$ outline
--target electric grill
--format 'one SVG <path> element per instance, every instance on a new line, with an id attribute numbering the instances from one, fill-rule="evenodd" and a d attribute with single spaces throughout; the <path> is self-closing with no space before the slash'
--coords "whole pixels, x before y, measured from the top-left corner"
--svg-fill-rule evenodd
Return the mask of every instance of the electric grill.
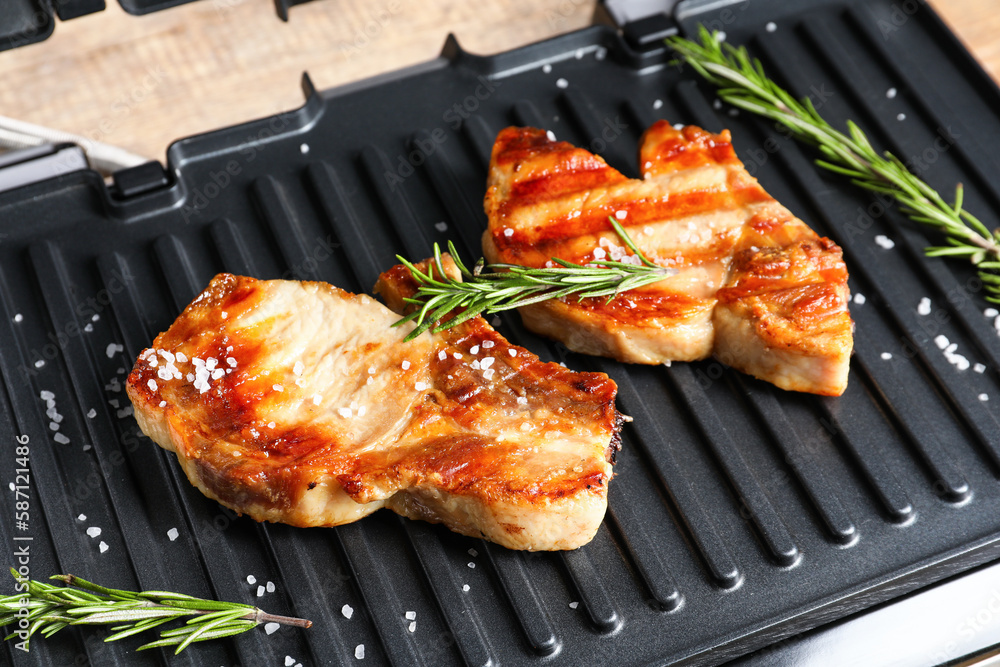
<path id="1" fill-rule="evenodd" d="M 717 664 L 771 646 L 746 660 L 766 664 L 786 646 L 809 644 L 807 631 L 871 608 L 994 560 L 1000 553 L 1000 338 L 971 267 L 922 255 L 931 238 L 883 202 L 812 166 L 813 153 L 759 120 L 724 106 L 657 43 L 662 34 L 707 24 L 761 57 L 769 73 L 837 124 L 853 118 L 943 193 L 964 182 L 966 206 L 994 228 L 999 212 L 1000 92 L 926 5 L 838 0 L 681 3 L 671 17 L 618 31 L 601 25 L 486 58 L 467 53 L 450 37 L 439 60 L 321 93 L 304 77 L 305 105 L 290 112 L 178 141 L 168 151 L 166 168 L 154 162 L 118 172 L 109 185 L 89 170 L 72 170 L 0 193 L 0 438 L 8 460 L 0 469 L 0 493 L 15 483 L 14 438 L 29 436 L 30 521 L 15 521 L 12 490 L 0 523 L 0 542 L 30 546 L 30 576 L 69 572 L 115 587 L 172 590 L 258 605 L 270 612 L 311 618 L 315 626 L 194 645 L 180 655 L 135 651 L 141 637 L 104 645 L 102 629 L 69 630 L 32 642 L 30 655 L 3 645 L 13 665 L 278 664 L 357 664 L 356 648 L 364 644 L 364 664 L 427 665 Z M 507 124 L 535 125 L 603 156 L 612 166 L 635 178 L 638 136 L 658 118 L 732 131 L 737 152 L 772 195 L 846 251 L 857 331 L 849 389 L 837 399 L 781 391 L 711 361 L 663 367 L 630 366 L 575 354 L 525 331 L 514 313 L 500 316 L 497 329 L 513 341 L 574 369 L 606 371 L 619 385 L 619 408 L 629 416 L 605 522 L 592 544 L 568 553 L 520 553 L 382 512 L 350 526 L 321 530 L 257 524 L 211 502 L 189 484 L 173 458 L 138 433 L 122 384 L 136 356 L 218 272 L 328 281 L 353 292 L 367 291 L 399 253 L 416 260 L 451 238 L 466 259 L 478 257 L 486 167 L 494 135 Z M 997 582 L 996 568 L 986 567 L 960 581 Z M 981 631 L 948 659 L 989 644 Z"/>

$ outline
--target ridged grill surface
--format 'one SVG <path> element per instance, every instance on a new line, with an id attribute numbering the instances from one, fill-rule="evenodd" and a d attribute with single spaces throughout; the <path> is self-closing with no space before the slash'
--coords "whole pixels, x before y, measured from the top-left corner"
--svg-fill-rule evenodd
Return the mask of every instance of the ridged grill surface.
<path id="1" fill-rule="evenodd" d="M 232 640 L 196 645 L 177 658 L 156 651 L 136 653 L 137 641 L 103 644 L 101 630 L 69 631 L 33 643 L 30 656 L 3 645 L 14 665 L 243 664 L 355 664 L 355 647 L 365 644 L 365 664 L 442 665 L 716 664 L 995 558 L 1000 550 L 1000 340 L 974 275 L 964 264 L 923 256 L 932 238 L 885 205 L 812 166 L 812 154 L 770 126 L 715 103 L 712 92 L 660 55 L 635 55 L 607 28 L 593 28 L 490 58 L 467 55 L 450 42 L 440 60 L 386 77 L 311 96 L 299 110 L 178 142 L 170 151 L 171 186 L 121 201 L 112 197 L 96 174 L 81 172 L 0 195 L 0 437 L 2 494 L 14 480 L 13 442 L 25 433 L 31 446 L 30 525 L 24 530 L 13 521 L 13 490 L 0 518 L 0 542 L 30 535 L 30 569 L 36 579 L 66 571 L 119 587 L 178 590 L 311 618 L 312 630 L 254 631 Z M 139 434 L 122 385 L 135 357 L 218 272 L 325 280 L 352 291 L 367 291 L 399 253 L 417 260 L 450 238 L 466 258 L 479 256 L 486 167 L 494 135 L 507 124 L 537 125 L 600 155 L 634 178 L 638 138 L 658 118 L 732 131 L 737 152 L 770 193 L 846 251 L 857 331 L 848 392 L 838 399 L 783 392 L 711 361 L 665 367 L 630 366 L 578 355 L 526 331 L 515 314 L 499 318 L 498 330 L 546 359 L 610 374 L 619 384 L 619 408 L 635 420 L 626 427 L 606 520 L 592 543 L 571 553 L 518 553 L 383 512 L 347 527 L 307 530 L 253 523 L 210 501 L 188 483 L 175 460 Z M 889 1 L 741 4 L 706 12 L 687 2 L 678 13 L 688 34 L 699 20 L 725 28 L 729 41 L 747 43 L 774 76 L 836 123 L 855 118 L 879 145 L 909 159 L 929 182 L 944 191 L 964 182 L 967 204 L 991 229 L 999 224 L 1000 94 L 927 7 L 900 20 Z M 938 347 L 939 335 L 986 372 L 959 370 Z M 896 242 L 890 250 L 874 242 L 878 234 Z M 917 310 L 922 297 L 932 300 L 930 315 Z"/>

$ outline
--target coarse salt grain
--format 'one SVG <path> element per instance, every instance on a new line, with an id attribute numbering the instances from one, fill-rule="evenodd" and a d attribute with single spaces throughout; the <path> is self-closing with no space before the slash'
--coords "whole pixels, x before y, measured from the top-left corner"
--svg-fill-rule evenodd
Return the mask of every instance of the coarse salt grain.
<path id="1" fill-rule="evenodd" d="M 418 381 L 414 385 L 416 391 L 424 391 L 428 386 L 426 383 Z"/>
<path id="2" fill-rule="evenodd" d="M 888 99 L 892 99 L 896 97 L 897 93 L 897 89 L 894 87 L 890 87 L 886 92 L 886 96 Z"/>
<path id="3" fill-rule="evenodd" d="M 344 617 L 349 620 L 352 618 L 354 610 L 348 603 L 342 606 L 341 612 Z"/>
<path id="4" fill-rule="evenodd" d="M 508 348 L 508 352 L 509 356 L 514 357 L 518 356 L 517 355 L 517 350 L 514 348 Z"/>
<path id="5" fill-rule="evenodd" d="M 568 82 L 565 78 L 559 78 L 556 83 L 557 87 L 561 88 L 559 89 L 564 89 L 568 87 L 569 83 Z"/>
<path id="6" fill-rule="evenodd" d="M 168 530 L 167 533 L 168 538 L 170 541 L 174 541 L 178 538 L 179 534 L 179 530 L 175 527 Z"/>
<path id="7" fill-rule="evenodd" d="M 546 136 L 549 141 L 555 142 L 556 140 L 556 135 L 551 130 L 547 130 L 546 132 Z"/>
<path id="8" fill-rule="evenodd" d="M 401 366 L 403 370 L 407 370 L 411 367 L 411 363 L 407 360 L 404 360 L 401 364 Z"/>
<path id="9" fill-rule="evenodd" d="M 341 417 L 346 418 L 352 418 L 352 410 L 346 407 L 342 407 L 338 409 L 338 413 Z"/>
<path id="10" fill-rule="evenodd" d="M 489 349 L 495 346 L 495 342 L 491 340 L 487 340 L 482 343 L 482 348 L 485 349 Z"/>
<path id="11" fill-rule="evenodd" d="M 290 655 L 286 655 L 285 658 L 285 667 L 291 667 L 293 666 L 295 662 L 295 658 L 291 657 Z"/>
<path id="12" fill-rule="evenodd" d="M 410 620 L 415 620 L 417 615 L 415 611 L 406 611 L 404 615 L 405 619 Z"/>
<path id="13" fill-rule="evenodd" d="M 470 556 L 474 557 L 478 557 L 478 553 L 476 549 L 472 548 L 469 548 L 467 552 Z"/>
<path id="14" fill-rule="evenodd" d="M 467 566 L 471 569 L 475 569 L 476 565 L 475 563 L 470 561 L 470 562 L 467 563 Z"/>
<path id="15" fill-rule="evenodd" d="M 273 386 L 272 384 L 272 389 L 277 392 L 283 392 L 284 388 L 281 384 L 274 384 Z"/>
<path id="16" fill-rule="evenodd" d="M 770 33 L 776 32 L 777 28 L 777 24 L 774 22 L 768 22 L 765 26 L 765 30 Z"/>
<path id="17" fill-rule="evenodd" d="M 448 355 L 446 351 L 442 350 L 438 352 L 438 359 L 442 361 L 446 360 Z"/>
<path id="18" fill-rule="evenodd" d="M 983 402 L 985 402 L 989 400 L 989 395 L 985 393 L 981 393 L 978 395 L 978 399 Z"/>
<path id="19" fill-rule="evenodd" d="M 511 228 L 505 228 L 503 234 L 504 232 L 504 236 L 509 238 L 509 237 L 513 236 L 514 232 L 515 231 Z"/>
<path id="20" fill-rule="evenodd" d="M 147 383 L 147 385 L 151 391 L 155 392 L 156 390 L 157 392 L 157 384 L 155 380 L 153 379 L 149 379 Z"/>
<path id="21" fill-rule="evenodd" d="M 109 546 L 103 541 L 102 540 L 99 544 L 99 549 L 100 553 L 102 553 L 106 552 L 109 548 Z"/>
<path id="22" fill-rule="evenodd" d="M 415 632 L 416 628 L 416 621 L 411 621 L 408 626 L 408 631 L 412 633 Z"/>
<path id="23" fill-rule="evenodd" d="M 480 367 L 485 370 L 491 367 L 496 360 L 492 357 L 487 357 L 482 359 L 480 363 Z"/>
<path id="24" fill-rule="evenodd" d="M 463 356 L 461 353 L 455 352 L 454 354 L 453 352 L 453 357 L 457 360 L 459 360 L 463 358 Z"/>
<path id="25" fill-rule="evenodd" d="M 442 221 L 435 224 L 435 228 L 440 232 L 445 232 L 448 228 L 448 226 L 446 222 Z"/>
<path id="26" fill-rule="evenodd" d="M 77 520 L 81 522 L 86 520 L 86 515 L 81 513 L 82 514 L 78 515 Z"/>
<path id="27" fill-rule="evenodd" d="M 653 108 L 654 110 L 659 109 L 663 106 L 663 101 L 659 99 L 655 99 L 653 103 Z"/>
<path id="28" fill-rule="evenodd" d="M 45 361 L 41 359 L 38 360 L 34 362 L 34 366 L 37 368 L 41 368 L 45 366 Z"/>
<path id="29" fill-rule="evenodd" d="M 483 375 L 484 379 L 488 380 L 492 379 L 495 372 L 495 369 L 490 368 L 483 371 Z"/>
<path id="30" fill-rule="evenodd" d="M 479 345 L 475 345 L 471 348 L 470 348 L 469 352 L 474 355 L 478 354 L 480 348 Z"/>
<path id="31" fill-rule="evenodd" d="M 293 370 L 293 374 L 300 377 L 303 373 L 305 368 L 303 361 L 297 361 L 294 365 Z"/>
<path id="32" fill-rule="evenodd" d="M 275 585 L 272 581 L 268 581 L 266 584 L 266 591 L 269 593 L 273 593 L 275 590 Z"/>
<path id="33" fill-rule="evenodd" d="M 365 655 L 365 648 L 364 644 L 359 644 L 355 650 L 355 659 L 364 659 Z"/>
<path id="34" fill-rule="evenodd" d="M 164 400 L 159 403 L 159 407 L 162 408 L 166 407 L 167 404 L 165 400 Z"/>
<path id="35" fill-rule="evenodd" d="M 115 343 L 109 343 L 106 349 L 106 354 L 108 358 L 113 358 L 116 353 L 123 351 L 123 346 Z"/>
<path id="36" fill-rule="evenodd" d="M 270 622 L 265 624 L 264 628 L 267 635 L 270 635 L 277 631 L 280 627 L 280 624 L 274 622 Z"/>
<path id="37" fill-rule="evenodd" d="M 875 243 L 884 249 L 892 249 L 895 245 L 894 241 L 890 239 L 884 235 L 875 235 Z"/>
<path id="38" fill-rule="evenodd" d="M 95 538 L 101 535 L 102 531 L 101 527 L 94 526 L 87 528 L 86 533 L 90 538 Z"/>
<path id="39" fill-rule="evenodd" d="M 549 64 L 544 64 L 542 67 L 542 71 L 545 73 L 550 73 L 552 70 L 552 66 Z"/>
<path id="40" fill-rule="evenodd" d="M 255 576 L 251 574 L 252 575 L 248 575 L 246 579 L 247 583 L 251 585 L 256 584 L 256 580 Z"/>
<path id="41" fill-rule="evenodd" d="M 42 390 L 39 395 L 42 400 L 47 401 L 54 400 L 55 396 L 54 393 L 48 390 Z"/>
<path id="42" fill-rule="evenodd" d="M 529 402 L 527 398 L 523 396 L 519 396 L 518 398 L 517 396 L 516 402 L 520 405 L 525 405 Z"/>
<path id="43" fill-rule="evenodd" d="M 917 311 L 919 315 L 925 316 L 930 314 L 932 307 L 931 300 L 927 297 L 922 297 L 917 307 Z"/>
<path id="44" fill-rule="evenodd" d="M 265 592 L 265 587 L 262 585 L 258 585 L 256 593 L 257 597 L 261 597 L 263 596 Z"/>
<path id="45" fill-rule="evenodd" d="M 274 429 L 276 425 L 277 424 L 273 421 L 270 421 L 267 425 L 268 428 L 270 429 Z"/>
<path id="46" fill-rule="evenodd" d="M 578 601 L 574 601 L 569 603 L 569 607 L 572 609 L 576 609 L 578 607 L 579 603 Z"/>
<path id="47" fill-rule="evenodd" d="M 223 319 L 227 319 L 228 317 L 228 312 L 226 311 L 221 311 L 221 318 Z"/>
<path id="48" fill-rule="evenodd" d="M 904 113 L 900 113 L 898 114 L 897 114 L 896 118 L 898 121 L 902 121 L 905 120 L 906 116 L 906 114 Z"/>
<path id="49" fill-rule="evenodd" d="M 888 352 L 885 352 L 881 353 L 881 358 L 884 360 L 888 360 L 892 359 L 892 354 Z"/>
<path id="50" fill-rule="evenodd" d="M 619 220 L 623 220 L 627 217 L 628 213 L 626 210 L 619 210 L 615 212 L 615 217 Z"/>
<path id="51" fill-rule="evenodd" d="M 984 373 L 986 369 L 985 365 L 981 363 L 976 363 L 973 367 L 973 371 L 980 374 Z"/>
<path id="52" fill-rule="evenodd" d="M 65 445 L 70 443 L 70 439 L 62 433 L 57 433 L 54 437 L 55 442 Z"/>
<path id="53" fill-rule="evenodd" d="M 13 320 L 15 323 L 19 323 L 23 321 L 23 315 L 19 313 L 14 316 Z"/>
<path id="54" fill-rule="evenodd" d="M 464 584 L 462 588 L 463 592 L 467 592 L 470 590 L 470 586 L 468 584 Z"/>
<path id="55" fill-rule="evenodd" d="M 357 413 L 358 417 L 363 417 L 366 413 L 366 406 L 360 406 L 358 409 Z"/>
<path id="56" fill-rule="evenodd" d="M 947 337 L 943 335 L 939 335 L 934 338 L 935 345 L 940 349 L 943 350 L 948 347 L 949 341 Z"/>
<path id="57" fill-rule="evenodd" d="M 312 400 L 315 406 L 316 405 L 320 405 L 322 401 L 322 396 L 319 394 L 315 394 L 317 395 L 314 395 Z"/>

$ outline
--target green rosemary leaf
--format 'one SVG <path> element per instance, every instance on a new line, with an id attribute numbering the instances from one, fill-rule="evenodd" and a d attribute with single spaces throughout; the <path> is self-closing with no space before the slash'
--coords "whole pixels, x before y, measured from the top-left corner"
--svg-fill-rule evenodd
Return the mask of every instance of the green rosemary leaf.
<path id="1" fill-rule="evenodd" d="M 697 40 L 673 36 L 666 39 L 667 44 L 699 75 L 718 88 L 719 98 L 734 106 L 775 121 L 788 128 L 796 138 L 816 146 L 823 157 L 815 162 L 824 169 L 850 178 L 852 183 L 867 190 L 892 196 L 900 203 L 900 210 L 914 222 L 938 228 L 945 234 L 951 246 L 933 246 L 925 250 L 926 255 L 962 258 L 974 265 L 986 288 L 986 301 L 1000 303 L 1000 260 L 1000 228 L 991 232 L 982 221 L 964 208 L 964 192 L 961 184 L 957 184 L 953 201 L 949 203 L 933 188 L 910 171 L 898 157 L 889 152 L 878 154 L 864 131 L 855 122 L 847 121 L 847 134 L 830 125 L 818 112 L 808 97 L 800 101 L 769 79 L 759 61 L 750 57 L 746 48 L 720 43 L 716 34 L 699 25 Z"/>

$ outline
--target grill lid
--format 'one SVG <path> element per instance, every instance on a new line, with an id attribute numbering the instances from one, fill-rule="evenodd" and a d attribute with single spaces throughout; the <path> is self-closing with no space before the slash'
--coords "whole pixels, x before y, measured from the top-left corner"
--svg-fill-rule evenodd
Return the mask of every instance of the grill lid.
<path id="1" fill-rule="evenodd" d="M 67 571 L 117 587 L 173 590 L 260 605 L 268 611 L 311 618 L 315 627 L 192 646 L 170 664 L 277 664 L 288 655 L 305 664 L 353 664 L 357 645 L 376 664 L 715 664 L 993 559 L 1000 549 L 999 339 L 972 272 L 961 264 L 922 256 L 929 239 L 889 207 L 811 166 L 811 154 L 764 123 L 715 104 L 713 95 L 661 53 L 636 54 L 609 28 L 591 28 L 490 58 L 468 55 L 450 39 L 440 60 L 320 94 L 306 82 L 307 102 L 300 109 L 177 142 L 168 151 L 168 183 L 109 190 L 95 172 L 80 171 L 0 194 L 0 443 L 30 437 L 30 521 L 22 528 L 9 511 L 0 515 L 0 541 L 29 536 L 32 577 Z M 186 481 L 175 460 L 139 434 L 121 385 L 135 357 L 219 271 L 328 281 L 353 292 L 367 291 L 397 253 L 416 259 L 429 255 L 432 243 L 453 239 L 465 257 L 478 257 L 486 167 L 494 135 L 507 124 L 536 125 L 604 156 L 611 165 L 634 178 L 637 138 L 657 118 L 732 130 L 738 154 L 771 194 L 846 250 L 858 332 L 849 389 L 836 400 L 780 391 L 712 361 L 652 368 L 575 355 L 524 330 L 515 314 L 500 318 L 499 331 L 547 359 L 609 373 L 620 386 L 620 409 L 636 419 L 626 427 L 606 520 L 592 544 L 571 553 L 518 553 L 383 512 L 347 527 L 307 530 L 253 523 L 206 499 Z M 729 40 L 747 44 L 795 94 L 810 95 L 834 123 L 853 117 L 943 190 L 963 181 L 967 206 L 997 226 L 998 92 L 929 9 L 923 7 L 886 33 L 895 5 L 819 1 L 809 6 L 759 2 L 712 9 L 714 3 L 682 4 L 681 31 L 690 35 L 696 21 L 724 21 Z M 103 644 L 98 630 L 33 641 L 31 657 L 4 645 L 14 664 L 155 664 L 168 661 L 166 653 L 135 652 L 138 641 Z M 985 371 L 959 370 L 938 347 L 939 335 Z M 14 483 L 14 465 L 6 465 L 0 484 Z M 276 590 L 257 597 L 257 586 L 269 580 Z M 417 630 L 408 632 L 407 611 L 416 611 Z"/>

